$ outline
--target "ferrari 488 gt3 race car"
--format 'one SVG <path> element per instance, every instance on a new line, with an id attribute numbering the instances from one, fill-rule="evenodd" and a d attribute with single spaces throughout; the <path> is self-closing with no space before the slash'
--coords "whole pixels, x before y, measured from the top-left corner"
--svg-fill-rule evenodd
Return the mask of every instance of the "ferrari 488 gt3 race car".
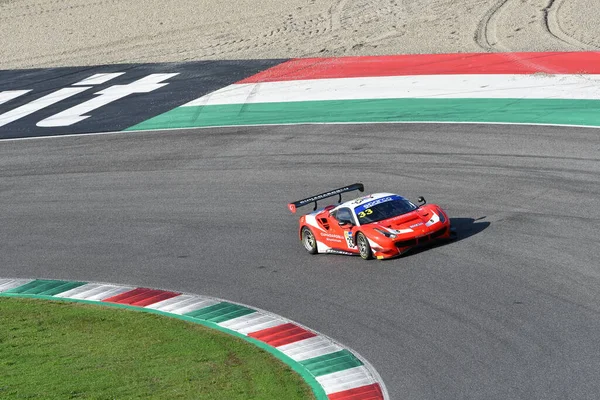
<path id="1" fill-rule="evenodd" d="M 341 193 L 355 191 L 364 191 L 363 184 L 357 183 L 290 203 L 288 207 L 294 214 L 297 208 L 314 202 L 314 211 L 302 216 L 299 221 L 299 233 L 301 242 L 310 254 L 327 253 L 350 255 L 358 254 L 364 259 L 376 258 L 385 259 L 399 256 L 418 246 L 430 243 L 435 240 L 450 239 L 455 236 L 450 224 L 450 220 L 447 215 L 438 205 L 426 203 L 423 197 L 419 197 L 417 206 L 402 196 L 391 193 L 376 193 L 341 203 Z M 317 201 L 339 195 L 338 205 L 331 205 L 317 210 Z"/>

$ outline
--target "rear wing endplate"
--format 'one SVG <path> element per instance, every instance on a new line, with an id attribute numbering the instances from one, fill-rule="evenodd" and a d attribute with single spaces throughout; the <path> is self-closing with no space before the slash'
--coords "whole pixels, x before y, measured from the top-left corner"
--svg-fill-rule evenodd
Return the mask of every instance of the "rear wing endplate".
<path id="1" fill-rule="evenodd" d="M 317 201 L 320 200 L 338 195 L 339 196 L 338 203 L 341 203 L 341 194 L 346 192 L 357 191 L 364 192 L 364 185 L 361 183 L 357 183 L 333 190 L 327 192 L 312 196 L 308 198 L 296 201 L 288 204 L 288 209 L 293 213 L 295 213 L 297 207 L 301 207 L 314 202 L 314 209 L 312 210 L 317 210 Z"/>

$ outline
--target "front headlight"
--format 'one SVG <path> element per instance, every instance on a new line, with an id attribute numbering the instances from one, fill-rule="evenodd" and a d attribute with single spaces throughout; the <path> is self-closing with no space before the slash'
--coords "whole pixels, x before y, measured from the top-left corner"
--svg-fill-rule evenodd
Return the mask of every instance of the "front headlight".
<path id="1" fill-rule="evenodd" d="M 444 212 L 441 209 L 437 208 L 438 214 L 441 222 L 443 223 L 447 220 L 446 219 Z"/>
<path id="2" fill-rule="evenodd" d="M 374 230 L 378 232 L 391 239 L 395 239 L 396 237 L 396 235 L 388 231 L 378 228 L 374 228 Z"/>

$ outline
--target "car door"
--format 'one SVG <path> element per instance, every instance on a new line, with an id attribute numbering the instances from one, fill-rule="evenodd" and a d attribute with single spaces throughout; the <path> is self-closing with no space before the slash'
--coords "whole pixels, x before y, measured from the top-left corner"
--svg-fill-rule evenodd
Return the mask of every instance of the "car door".
<path id="1" fill-rule="evenodd" d="M 353 229 L 356 224 L 356 220 L 351 209 L 347 207 L 342 207 L 332 214 L 334 218 L 335 222 L 331 224 L 332 230 L 338 237 L 342 237 L 344 239 L 342 245 L 342 249 L 354 250 L 357 248 L 353 241 Z M 350 221 L 351 224 L 340 225 L 340 223 Z"/>

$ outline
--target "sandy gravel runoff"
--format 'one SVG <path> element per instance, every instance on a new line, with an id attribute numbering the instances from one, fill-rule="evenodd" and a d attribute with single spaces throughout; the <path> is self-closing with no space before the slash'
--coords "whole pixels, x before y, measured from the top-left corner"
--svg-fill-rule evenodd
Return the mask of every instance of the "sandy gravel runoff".
<path id="1" fill-rule="evenodd" d="M 596 0 L 286 0 L 244 0 L 228 1 L 206 0 L 0 0 L 0 69 L 105 64 L 133 62 L 153 62 L 219 59 L 278 58 L 322 56 L 495 51 L 592 50 L 600 48 L 600 15 Z"/>

